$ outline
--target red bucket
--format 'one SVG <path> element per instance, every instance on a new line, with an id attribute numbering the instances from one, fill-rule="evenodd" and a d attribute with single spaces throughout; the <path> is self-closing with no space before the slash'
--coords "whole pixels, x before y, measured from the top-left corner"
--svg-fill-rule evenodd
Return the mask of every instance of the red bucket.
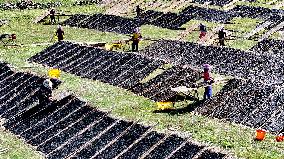
<path id="1" fill-rule="evenodd" d="M 278 134 L 280 135 L 276 136 L 276 141 L 278 142 L 282 142 L 284 140 L 284 136 L 282 134 Z"/>
<path id="2" fill-rule="evenodd" d="M 256 138 L 255 139 L 259 141 L 260 141 L 264 140 L 266 133 L 266 131 L 262 129 L 258 129 L 257 131 L 256 129 Z"/>
<path id="3" fill-rule="evenodd" d="M 16 34 L 12 34 L 11 36 L 12 40 L 16 40 Z"/>

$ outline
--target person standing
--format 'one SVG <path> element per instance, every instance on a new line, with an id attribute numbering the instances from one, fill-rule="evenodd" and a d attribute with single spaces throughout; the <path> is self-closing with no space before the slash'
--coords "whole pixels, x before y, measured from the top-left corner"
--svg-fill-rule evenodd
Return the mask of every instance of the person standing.
<path id="1" fill-rule="evenodd" d="M 142 11 L 142 9 L 138 6 L 140 5 L 136 6 L 136 17 L 138 17 L 139 18 Z"/>
<path id="2" fill-rule="evenodd" d="M 141 22 L 141 13 L 144 11 L 139 7 L 141 6 L 137 5 L 135 10 L 136 12 L 136 16 L 134 20 L 135 23 L 139 26 L 143 25 L 143 21 L 142 23 L 143 19 Z"/>
<path id="3" fill-rule="evenodd" d="M 203 98 L 204 100 L 209 99 L 211 98 L 213 94 L 212 85 L 214 83 L 214 79 L 211 77 L 210 72 L 210 65 L 208 64 L 204 64 L 203 68 L 204 70 L 203 75 L 205 86 L 204 94 Z"/>
<path id="4" fill-rule="evenodd" d="M 142 37 L 139 31 L 139 28 L 135 28 L 137 29 L 134 29 L 134 32 L 132 38 L 132 52 L 138 52 L 138 46 L 139 42 Z"/>
<path id="5" fill-rule="evenodd" d="M 219 43 L 221 46 L 225 46 L 225 42 L 226 32 L 225 33 L 224 28 L 221 28 L 218 33 Z"/>
<path id="6" fill-rule="evenodd" d="M 207 29 L 205 25 L 204 24 L 200 23 L 199 27 L 200 31 L 199 39 L 201 40 L 202 39 L 205 37 L 207 33 Z"/>
<path id="7" fill-rule="evenodd" d="M 140 7 L 138 6 L 140 5 L 136 6 L 136 16 L 139 17 L 140 17 L 141 11 L 142 11 Z"/>
<path id="8" fill-rule="evenodd" d="M 56 23 L 55 16 L 55 9 L 52 8 L 50 11 L 50 14 L 51 24 L 55 24 Z"/>
<path id="9" fill-rule="evenodd" d="M 39 102 L 40 105 L 45 105 L 49 103 L 51 101 L 52 97 L 52 86 L 53 86 L 52 82 L 48 79 L 44 80 L 42 84 L 41 83 L 40 88 L 38 92 L 37 91 L 37 95 Z"/>
<path id="10" fill-rule="evenodd" d="M 64 31 L 60 25 L 59 25 L 57 30 L 56 33 L 57 38 L 58 36 L 58 41 L 62 41 L 64 38 Z"/>

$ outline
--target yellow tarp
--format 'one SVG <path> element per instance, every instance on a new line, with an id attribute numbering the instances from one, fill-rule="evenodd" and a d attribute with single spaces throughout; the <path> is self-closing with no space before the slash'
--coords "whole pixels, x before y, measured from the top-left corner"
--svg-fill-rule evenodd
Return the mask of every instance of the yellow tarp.
<path id="1" fill-rule="evenodd" d="M 173 103 L 171 102 L 157 102 L 158 109 L 160 110 L 173 109 Z"/>
<path id="2" fill-rule="evenodd" d="M 105 47 L 106 50 L 112 50 L 112 47 L 114 47 L 110 44 L 106 44 Z"/>
<path id="3" fill-rule="evenodd" d="M 60 72 L 62 72 L 58 69 L 50 69 L 48 72 L 49 77 L 52 78 L 57 78 L 57 80 L 60 76 Z"/>

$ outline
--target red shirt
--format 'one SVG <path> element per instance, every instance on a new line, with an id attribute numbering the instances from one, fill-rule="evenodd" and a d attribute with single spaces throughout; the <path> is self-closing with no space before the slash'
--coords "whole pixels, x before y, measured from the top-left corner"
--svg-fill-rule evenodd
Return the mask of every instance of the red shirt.
<path id="1" fill-rule="evenodd" d="M 204 80 L 206 81 L 210 80 L 210 75 L 208 71 L 206 72 L 204 72 L 203 75 Z"/>

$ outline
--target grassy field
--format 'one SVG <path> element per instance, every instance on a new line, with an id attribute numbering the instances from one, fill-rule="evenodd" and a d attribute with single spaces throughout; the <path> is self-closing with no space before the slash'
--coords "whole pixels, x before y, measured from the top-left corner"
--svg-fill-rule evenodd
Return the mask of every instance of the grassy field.
<path id="1" fill-rule="evenodd" d="M 260 7 L 269 8 L 273 8 L 282 1 L 280 0 L 276 1 L 278 0 L 256 0 L 255 2 L 241 1 L 240 1 L 235 4 L 240 5 L 244 5 L 253 6 Z"/>
<path id="2" fill-rule="evenodd" d="M 29 146 L 19 139 L 14 135 L 0 128 L 0 158 L 3 159 L 43 159 L 44 157 L 39 152 L 35 152 L 32 147 Z"/>
<path id="3" fill-rule="evenodd" d="M 196 140 L 215 146 L 223 148 L 235 155 L 239 157 L 254 159 L 267 159 L 265 158 L 277 159 L 284 158 L 284 143 L 276 143 L 273 136 L 269 134 L 265 141 L 261 142 L 256 142 L 253 140 L 254 136 L 254 130 L 243 126 L 215 119 L 211 119 L 201 116 L 193 114 L 190 110 L 191 106 L 184 103 L 180 103 L 177 111 L 173 111 L 169 113 L 153 113 L 156 109 L 155 103 L 143 97 L 138 96 L 129 91 L 100 82 L 88 79 L 82 78 L 63 72 L 61 79 L 63 82 L 55 92 L 55 96 L 71 93 L 81 97 L 93 106 L 103 110 L 110 111 L 114 117 L 135 120 L 139 120 L 143 123 L 152 125 L 156 125 L 156 129 L 162 131 L 184 133 Z M 0 19 L 7 19 L 11 20 L 10 27 L 6 26 L 1 27 L 1 32 L 16 33 L 18 39 L 17 44 L 25 44 L 21 47 L 0 47 L 0 57 L 1 61 L 6 61 L 15 66 L 17 70 L 32 72 L 39 75 L 46 75 L 48 68 L 26 62 L 28 58 L 39 52 L 47 46 L 37 46 L 33 47 L 29 44 L 38 43 L 45 43 L 49 42 L 57 26 L 34 24 L 32 22 L 35 17 L 41 14 L 44 10 L 26 10 L 24 11 L 8 11 L 0 13 Z M 8 132 L 0 131 L 0 154 L 0 158 L 43 158 L 40 154 L 36 152 L 14 136 Z M 70 40 L 82 42 L 109 42 L 128 38 L 127 36 L 114 33 L 107 33 L 93 30 L 64 27 L 66 40 Z M 180 31 L 164 29 L 149 25 L 141 26 L 141 31 L 144 38 L 155 39 L 176 39 Z M 241 31 L 237 36 L 241 36 L 255 27 L 257 22 L 250 19 L 233 19 L 241 24 L 227 26 L 226 28 Z M 82 6 L 80 7 L 62 7 L 59 9 L 73 13 L 96 13 L 103 12 L 107 9 L 94 6 Z M 241 39 L 228 44 L 236 48 L 247 49 L 255 44 L 250 41 L 244 41 Z M 199 36 L 194 34 L 186 38 L 187 41 L 193 41 Z M 219 85 L 213 88 L 215 93 L 221 89 L 223 85 Z M 144 41 L 142 48 L 149 45 L 152 41 Z M 1 149 L 9 149 L 2 154 Z M 218 24 L 207 24 L 213 27 Z M 29 66 L 33 68 L 20 68 Z M 199 93 L 202 94 L 202 89 Z"/>

